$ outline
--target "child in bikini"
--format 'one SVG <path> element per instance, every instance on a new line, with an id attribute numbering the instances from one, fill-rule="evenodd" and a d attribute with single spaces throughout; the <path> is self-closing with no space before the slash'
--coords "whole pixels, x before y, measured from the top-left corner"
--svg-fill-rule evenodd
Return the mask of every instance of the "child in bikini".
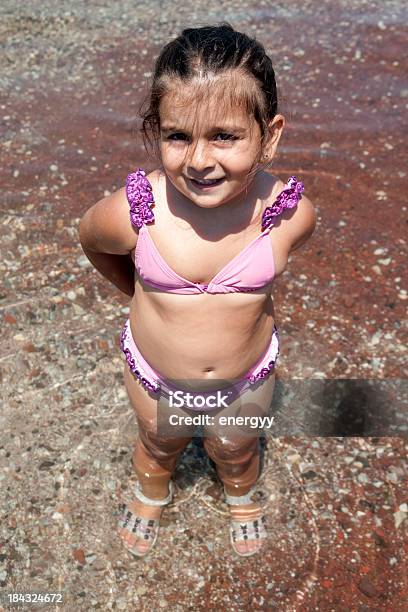
<path id="1" fill-rule="evenodd" d="M 192 438 L 191 430 L 182 428 L 173 435 L 158 429 L 158 409 L 172 411 L 171 397 L 177 390 L 194 398 L 193 409 L 218 392 L 229 398 L 228 411 L 244 405 L 255 405 L 267 413 L 272 399 L 279 342 L 271 293 L 273 280 L 286 269 L 289 253 L 301 246 L 312 234 L 317 219 L 312 204 L 303 194 L 303 184 L 292 176 L 284 183 L 267 171 L 276 151 L 286 119 L 279 113 L 274 70 L 262 44 L 226 24 L 187 29 L 163 48 L 156 62 L 148 108 L 143 117 L 142 135 L 156 144 L 159 166 L 149 174 L 140 168 L 128 174 L 125 186 L 88 209 L 80 224 L 80 240 L 85 253 L 96 269 L 131 298 L 129 317 L 122 330 L 120 340 L 125 359 L 124 382 L 138 422 L 138 434 L 132 459 L 137 478 L 135 498 L 128 501 L 117 529 L 125 547 L 136 556 L 146 556 L 157 539 L 161 510 L 172 500 L 173 488 L 171 478 L 178 456 Z M 256 554 L 264 545 L 267 534 L 262 506 L 252 499 L 259 472 L 259 436 L 240 435 L 227 428 L 216 429 L 203 438 L 204 447 L 216 466 L 230 510 L 229 532 L 232 547 L 239 556 Z M 208 402 L 203 409 L 210 414 L 215 408 Z"/>

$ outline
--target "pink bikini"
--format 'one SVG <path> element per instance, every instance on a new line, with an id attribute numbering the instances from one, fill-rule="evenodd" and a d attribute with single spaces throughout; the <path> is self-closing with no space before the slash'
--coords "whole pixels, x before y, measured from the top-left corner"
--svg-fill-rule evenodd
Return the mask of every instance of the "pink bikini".
<path id="1" fill-rule="evenodd" d="M 274 279 L 275 269 L 272 247 L 269 234 L 277 217 L 286 209 L 296 206 L 304 189 L 303 183 L 292 177 L 271 206 L 267 207 L 263 213 L 261 233 L 228 263 L 206 284 L 194 283 L 178 275 L 166 262 L 160 254 L 148 231 L 147 224 L 154 222 L 154 214 L 150 206 L 154 204 L 152 188 L 143 169 L 127 175 L 126 192 L 130 208 L 130 219 L 133 226 L 139 230 L 135 254 L 135 265 L 138 273 L 145 283 L 155 289 L 171 293 L 186 294 L 211 293 L 252 292 L 269 284 Z M 132 336 L 128 319 L 121 333 L 121 347 L 131 370 L 144 386 L 153 392 L 169 397 L 169 392 L 179 389 L 162 377 L 147 363 L 136 346 Z M 249 386 L 266 377 L 273 369 L 279 353 L 278 329 L 274 326 L 273 334 L 267 351 L 243 378 L 232 385 L 233 395 L 244 392 Z M 198 394 L 202 396 L 213 395 L 214 391 Z"/>

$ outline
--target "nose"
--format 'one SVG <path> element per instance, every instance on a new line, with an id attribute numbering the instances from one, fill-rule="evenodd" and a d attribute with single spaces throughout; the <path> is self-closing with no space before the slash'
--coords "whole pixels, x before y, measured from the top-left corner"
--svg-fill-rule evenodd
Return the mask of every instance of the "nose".
<path id="1" fill-rule="evenodd" d="M 201 174 L 206 170 L 213 169 L 215 162 L 211 153 L 210 146 L 206 143 L 204 139 L 200 139 L 196 142 L 191 144 L 189 153 L 188 164 L 188 169 L 193 171 L 194 173 Z"/>

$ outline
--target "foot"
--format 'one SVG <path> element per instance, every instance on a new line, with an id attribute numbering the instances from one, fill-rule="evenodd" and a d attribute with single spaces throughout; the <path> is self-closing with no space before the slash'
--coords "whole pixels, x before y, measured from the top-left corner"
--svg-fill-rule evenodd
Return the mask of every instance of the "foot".
<path id="1" fill-rule="evenodd" d="M 227 496 L 226 500 L 229 505 L 229 509 L 231 518 L 230 529 L 230 537 L 232 546 L 235 552 L 241 556 L 249 556 L 258 552 L 264 544 L 267 537 L 267 533 L 265 527 L 266 520 L 263 514 L 262 506 L 250 499 L 252 492 L 251 490 L 246 496 L 242 496 L 239 501 L 244 503 L 231 503 L 233 497 Z"/>
<path id="2" fill-rule="evenodd" d="M 118 533 L 123 542 L 124 546 L 133 554 L 139 557 L 147 555 L 153 547 L 157 538 L 159 527 L 159 521 L 163 507 L 171 500 L 171 491 L 168 497 L 162 500 L 152 500 L 142 495 L 140 489 L 137 488 L 135 494 L 144 500 L 136 499 L 132 501 L 124 507 L 118 525 Z"/>

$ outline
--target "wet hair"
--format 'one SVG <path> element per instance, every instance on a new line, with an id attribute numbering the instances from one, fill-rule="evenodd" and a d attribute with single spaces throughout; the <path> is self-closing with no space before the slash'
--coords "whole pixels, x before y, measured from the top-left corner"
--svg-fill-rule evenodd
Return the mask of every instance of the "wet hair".
<path id="1" fill-rule="evenodd" d="M 185 85 L 192 89 L 192 93 L 188 95 L 188 105 L 208 98 L 209 90 L 217 96 L 217 111 L 223 116 L 227 110 L 239 106 L 259 124 L 261 131 L 260 153 L 259 159 L 269 136 L 268 125 L 278 111 L 277 89 L 272 61 L 266 53 L 263 45 L 255 39 L 235 30 L 229 23 L 223 22 L 219 25 L 184 29 L 179 36 L 164 46 L 156 61 L 150 93 L 140 109 L 140 115 L 143 120 L 141 131 L 145 148 L 147 142 L 151 146 L 153 139 L 159 159 L 160 120 L 159 109 L 162 98 L 169 93 L 175 96 L 176 102 L 178 93 Z M 147 110 L 142 110 L 147 101 Z"/>

